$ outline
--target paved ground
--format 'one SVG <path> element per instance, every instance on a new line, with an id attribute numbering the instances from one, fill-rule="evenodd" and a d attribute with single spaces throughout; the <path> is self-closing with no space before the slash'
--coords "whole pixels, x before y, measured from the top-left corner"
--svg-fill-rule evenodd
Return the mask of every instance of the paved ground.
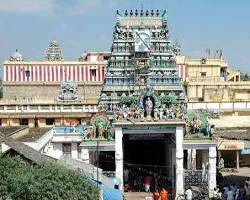
<path id="1" fill-rule="evenodd" d="M 126 192 L 124 193 L 125 199 L 126 200 L 145 200 L 147 196 L 148 197 L 150 197 L 154 196 L 150 193 L 140 192 Z"/>
<path id="2" fill-rule="evenodd" d="M 244 185 L 244 183 L 247 177 L 249 177 L 250 179 L 250 167 L 243 167 L 237 170 L 239 172 L 222 172 L 222 174 L 224 178 L 226 183 L 229 184 L 236 183 L 238 185 Z"/>

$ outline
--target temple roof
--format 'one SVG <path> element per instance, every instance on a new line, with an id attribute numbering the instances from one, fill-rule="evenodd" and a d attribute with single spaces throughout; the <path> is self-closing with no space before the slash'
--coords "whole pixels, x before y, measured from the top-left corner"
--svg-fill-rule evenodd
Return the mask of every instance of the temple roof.
<path id="1" fill-rule="evenodd" d="M 0 127 L 0 133 L 4 135 L 8 135 L 17 131 L 22 128 L 20 127 Z"/>
<path id="2" fill-rule="evenodd" d="M 18 141 L 23 142 L 34 142 L 36 141 L 48 132 L 51 128 L 29 128 L 28 132 L 27 134 L 23 134 L 16 138 L 14 138 Z"/>
<path id="3" fill-rule="evenodd" d="M 25 144 L 21 142 L 15 140 L 9 137 L 5 137 L 7 138 L 4 138 L 4 143 L 10 147 L 10 151 L 12 149 L 20 155 L 36 164 L 42 164 L 47 161 L 54 162 L 55 162 L 55 159 L 51 157 L 41 154 L 40 152 Z"/>
<path id="4" fill-rule="evenodd" d="M 121 26 L 126 27 L 138 27 L 142 26 L 153 27 L 158 27 L 162 26 L 163 22 L 163 18 L 165 18 L 166 10 L 160 11 L 162 10 L 150 10 L 152 11 L 146 10 L 139 10 L 135 9 L 137 10 L 129 10 L 131 11 L 125 10 L 124 14 L 120 11 L 117 11 L 116 15 L 117 17 L 118 22 L 119 21 Z"/>

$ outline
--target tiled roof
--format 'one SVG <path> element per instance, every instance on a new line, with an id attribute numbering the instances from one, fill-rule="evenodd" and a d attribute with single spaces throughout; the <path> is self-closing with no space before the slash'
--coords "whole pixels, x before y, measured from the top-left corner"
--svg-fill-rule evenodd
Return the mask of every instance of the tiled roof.
<path id="1" fill-rule="evenodd" d="M 51 128 L 29 128 L 29 130 L 28 134 L 23 135 L 17 138 L 18 141 L 23 142 L 32 142 L 36 141 L 48 132 Z"/>
<path id="2" fill-rule="evenodd" d="M 22 128 L 23 127 L 0 127 L 0 133 L 5 134 L 3 135 L 8 135 L 12 133 L 17 131 L 18 130 Z"/>
<path id="3" fill-rule="evenodd" d="M 56 160 L 52 158 L 42 154 L 38 151 L 37 151 L 31 147 L 21 142 L 19 142 L 11 138 L 7 137 L 5 137 L 4 141 L 7 146 L 8 144 L 8 146 L 19 154 L 23 156 L 27 159 L 37 164 L 41 164 L 47 161 L 53 162 Z"/>

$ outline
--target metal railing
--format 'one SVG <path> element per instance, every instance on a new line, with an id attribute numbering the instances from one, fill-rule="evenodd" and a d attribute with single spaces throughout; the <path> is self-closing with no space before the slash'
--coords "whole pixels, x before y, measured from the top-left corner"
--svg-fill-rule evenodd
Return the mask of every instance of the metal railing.
<path id="1" fill-rule="evenodd" d="M 186 189 L 192 186 L 196 186 L 206 190 L 208 190 L 208 170 L 184 170 L 184 185 L 185 189 Z"/>

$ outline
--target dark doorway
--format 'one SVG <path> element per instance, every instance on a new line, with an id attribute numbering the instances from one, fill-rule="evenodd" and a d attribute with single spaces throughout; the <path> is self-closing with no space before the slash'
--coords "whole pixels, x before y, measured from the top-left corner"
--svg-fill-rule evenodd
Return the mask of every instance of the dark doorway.
<path id="1" fill-rule="evenodd" d="M 165 144 L 164 140 L 131 140 L 127 137 L 128 138 L 124 140 L 124 159 L 128 164 L 143 165 L 165 165 L 166 152 L 165 151 Z"/>
<path id="2" fill-rule="evenodd" d="M 99 155 L 99 167 L 104 171 L 115 171 L 115 152 L 113 151 L 101 151 Z"/>
<path id="3" fill-rule="evenodd" d="M 124 179 L 125 191 L 129 191 L 140 192 L 145 190 L 143 183 L 150 177 L 151 183 L 150 190 L 153 191 L 157 188 L 163 188 L 161 187 L 169 188 L 173 188 L 173 183 L 172 179 L 175 178 L 171 175 L 173 171 L 172 160 L 170 155 L 173 142 L 170 135 L 164 134 L 147 134 L 143 135 L 139 134 L 124 135 L 123 138 L 124 165 Z"/>

